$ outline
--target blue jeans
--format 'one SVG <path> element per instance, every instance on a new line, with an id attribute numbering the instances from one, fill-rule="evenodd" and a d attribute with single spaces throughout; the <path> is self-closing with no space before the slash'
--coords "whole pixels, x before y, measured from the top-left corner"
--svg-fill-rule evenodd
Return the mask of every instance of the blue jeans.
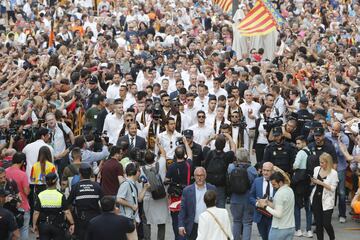
<path id="1" fill-rule="evenodd" d="M 343 217 L 346 218 L 346 199 L 345 186 L 346 170 L 340 170 L 342 171 L 338 171 L 338 180 L 339 178 L 338 189 L 339 201 L 338 205 L 339 211 L 339 217 Z"/>
<path id="2" fill-rule="evenodd" d="M 30 211 L 26 211 L 28 212 L 25 212 L 24 217 L 24 224 L 20 229 L 20 238 L 21 240 L 25 240 L 29 239 L 29 229 L 30 215 Z"/>
<path id="3" fill-rule="evenodd" d="M 294 236 L 295 230 L 295 228 L 279 229 L 271 227 L 269 234 L 269 240 L 292 240 Z"/>
<path id="4" fill-rule="evenodd" d="M 311 230 L 312 218 L 312 214 L 310 204 L 310 199 L 309 197 L 305 197 L 304 200 L 304 206 L 306 214 L 306 231 L 310 231 Z M 295 209 L 294 213 L 295 217 L 295 229 L 296 231 L 301 229 L 301 209 L 296 203 L 295 205 Z"/>
<path id="5" fill-rule="evenodd" d="M 254 211 L 254 207 L 251 205 L 247 203 L 236 204 L 232 203 L 230 206 L 231 213 L 233 217 L 233 227 L 232 231 L 233 231 L 234 240 L 240 240 L 240 238 L 243 240 L 251 240 L 252 224 Z M 242 239 L 241 237 L 242 234 Z"/>
<path id="6" fill-rule="evenodd" d="M 217 197 L 217 201 L 216 206 L 219 208 L 225 208 L 226 200 L 226 192 L 225 187 L 219 186 L 217 186 L 216 189 Z"/>

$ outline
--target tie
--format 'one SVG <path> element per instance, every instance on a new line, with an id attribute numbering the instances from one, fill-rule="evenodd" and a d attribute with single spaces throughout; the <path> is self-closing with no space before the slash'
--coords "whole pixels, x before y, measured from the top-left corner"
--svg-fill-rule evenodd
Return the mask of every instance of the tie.
<path id="1" fill-rule="evenodd" d="M 267 181 L 266 193 L 265 193 L 268 199 L 270 196 L 270 184 L 269 180 L 265 180 Z"/>
<path id="2" fill-rule="evenodd" d="M 156 123 L 155 122 L 154 131 L 154 135 L 157 136 L 157 128 L 158 124 Z"/>
<path id="3" fill-rule="evenodd" d="M 130 140 L 130 144 L 129 149 L 132 149 L 134 146 L 134 137 L 131 137 Z"/>

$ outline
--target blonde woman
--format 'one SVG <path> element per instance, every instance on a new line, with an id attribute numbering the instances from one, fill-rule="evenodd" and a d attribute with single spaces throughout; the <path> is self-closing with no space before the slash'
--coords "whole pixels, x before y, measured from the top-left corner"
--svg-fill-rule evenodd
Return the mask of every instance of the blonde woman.
<path id="1" fill-rule="evenodd" d="M 335 193 L 337 185 L 339 181 L 337 172 L 333 168 L 333 160 L 331 155 L 327 153 L 320 154 L 320 166 L 315 167 L 313 176 L 310 181 L 315 185 L 311 194 L 310 198 L 313 212 L 316 224 L 316 234 L 318 240 L 324 240 L 324 227 L 327 232 L 330 240 L 335 239 L 335 235 L 333 227 L 331 223 L 331 219 L 334 207 L 335 199 Z"/>

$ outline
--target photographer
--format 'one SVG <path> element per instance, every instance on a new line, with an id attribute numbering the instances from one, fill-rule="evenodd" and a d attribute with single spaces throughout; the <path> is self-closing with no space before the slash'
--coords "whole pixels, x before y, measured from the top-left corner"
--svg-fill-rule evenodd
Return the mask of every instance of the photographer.
<path id="1" fill-rule="evenodd" d="M 30 216 L 29 211 L 27 212 L 27 218 L 25 223 L 24 214 L 24 210 L 23 206 L 17 183 L 15 180 L 8 178 L 5 172 L 5 168 L 0 168 L 0 190 L 4 191 L 6 196 L 5 201 L 3 207 L 10 211 L 15 217 L 16 222 L 18 228 L 22 228 L 21 236 L 25 237 L 28 233 L 29 220 Z M 30 208 L 27 203 L 27 211 Z M 23 203 L 25 204 L 28 202 L 25 200 Z M 29 192 L 29 187 L 27 187 L 27 191 Z M 27 176 L 22 176 L 25 177 L 27 180 Z M 26 194 L 24 197 L 26 199 Z"/>
<path id="2" fill-rule="evenodd" d="M 260 109 L 260 114 L 262 117 L 256 120 L 256 129 L 254 141 L 254 145 L 253 150 L 255 150 L 256 155 L 256 159 L 258 163 L 262 162 L 264 154 L 264 151 L 266 147 L 269 143 L 268 137 L 269 133 L 267 126 L 267 122 L 270 117 L 271 113 L 271 107 L 267 106 L 268 105 L 263 105 Z"/>
<path id="3" fill-rule="evenodd" d="M 12 166 L 6 169 L 6 178 L 15 181 L 17 185 L 19 191 L 19 195 L 21 198 L 20 208 L 24 211 L 23 222 L 23 226 L 18 225 L 20 231 L 21 239 L 28 239 L 29 230 L 30 212 L 30 208 L 28 200 L 28 196 L 30 192 L 29 184 L 27 176 L 25 172 L 21 170 L 22 167 L 26 160 L 25 154 L 20 152 L 16 152 L 12 158 Z M 23 215 L 18 215 L 21 216 Z"/>
<path id="4" fill-rule="evenodd" d="M 15 240 L 20 238 L 20 234 L 13 213 L 8 210 L 5 208 L 3 206 L 6 200 L 6 193 L 4 189 L 0 189 L 0 239 L 10 239 L 9 236 L 10 238 Z"/>
<path id="5" fill-rule="evenodd" d="M 192 152 L 184 136 L 182 139 L 184 146 L 176 146 L 175 151 L 174 157 L 176 161 L 169 166 L 164 182 L 170 185 L 168 189 L 170 200 L 170 209 L 172 220 L 173 230 L 175 235 L 175 239 L 179 239 L 178 230 L 178 216 L 180 209 L 181 196 L 183 188 L 191 183 L 192 174 L 193 170 L 192 163 Z"/>

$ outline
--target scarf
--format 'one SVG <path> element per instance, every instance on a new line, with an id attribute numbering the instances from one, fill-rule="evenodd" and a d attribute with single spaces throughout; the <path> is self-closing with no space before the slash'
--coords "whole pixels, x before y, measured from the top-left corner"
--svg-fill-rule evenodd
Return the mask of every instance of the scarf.
<path id="1" fill-rule="evenodd" d="M 224 125 L 225 120 L 224 116 L 222 120 L 219 128 L 217 132 L 217 120 L 215 116 L 214 126 L 213 126 L 215 134 L 218 134 L 216 133 L 220 134 L 220 128 L 223 123 Z"/>
<path id="2" fill-rule="evenodd" d="M 157 129 L 154 129 L 154 124 L 156 124 L 152 121 L 151 120 L 149 127 L 148 135 L 147 138 L 148 148 L 152 150 L 156 149 L 155 148 L 155 140 L 157 136 Z M 160 133 L 165 131 L 165 127 L 163 123 L 160 121 L 158 124 L 160 128 L 159 130 L 159 134 Z"/>

